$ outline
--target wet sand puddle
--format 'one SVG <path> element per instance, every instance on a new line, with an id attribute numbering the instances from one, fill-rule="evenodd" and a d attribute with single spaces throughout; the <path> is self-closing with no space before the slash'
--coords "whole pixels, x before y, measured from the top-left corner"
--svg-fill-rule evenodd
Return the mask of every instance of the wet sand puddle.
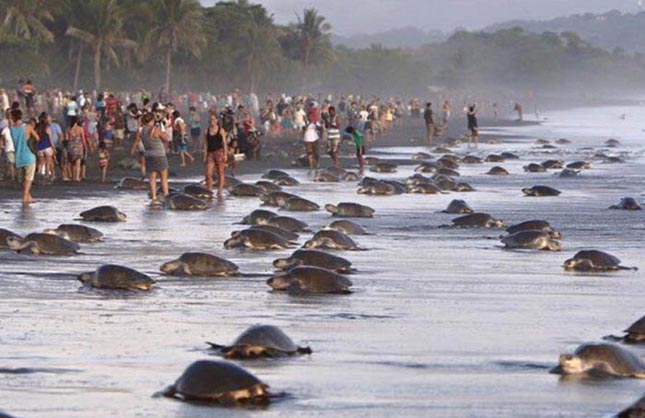
<path id="1" fill-rule="evenodd" d="M 578 417 L 601 416 L 618 411 L 643 393 L 642 380 L 567 382 L 547 373 L 560 353 L 620 331 L 643 314 L 643 277 L 641 271 L 599 275 L 564 273 L 561 263 L 582 248 L 598 248 L 619 256 L 625 264 L 645 268 L 642 257 L 645 216 L 642 212 L 608 211 L 607 207 L 626 195 L 642 200 L 643 166 L 640 143 L 621 138 L 625 146 L 609 152 L 629 151 L 626 164 L 604 164 L 594 158 L 593 168 L 572 179 L 560 179 L 552 173 L 523 173 L 522 165 L 552 158 L 527 139 L 510 144 L 480 146 L 477 155 L 508 150 L 519 153 L 521 160 L 460 166 L 461 180 L 473 184 L 477 192 L 379 197 L 356 195 L 356 183 L 314 183 L 306 170 L 289 170 L 303 184 L 284 189 L 321 204 L 352 200 L 376 208 L 375 218 L 356 220 L 375 235 L 355 237 L 365 251 L 337 253 L 353 262 L 353 295 L 302 297 L 270 292 L 265 282 L 273 271 L 271 260 L 290 254 L 291 250 L 264 252 L 225 250 L 222 244 L 244 215 L 261 206 L 257 198 L 229 198 L 201 213 L 148 210 L 145 193 L 120 191 L 44 201 L 23 213 L 13 201 L 3 201 L 0 226 L 22 234 L 70 222 L 82 210 L 110 202 L 128 215 L 127 223 L 91 225 L 106 234 L 103 243 L 82 244 L 82 254 L 74 257 L 35 257 L 0 251 L 0 408 L 20 416 L 38 417 L 141 416 L 337 416 L 342 415 L 379 416 Z M 151 398 L 151 394 L 172 382 L 191 361 L 211 356 L 204 341 L 231 342 L 248 324 L 268 323 L 280 326 L 299 344 L 312 346 L 312 356 L 241 363 L 277 391 L 287 391 L 292 396 L 262 411 L 228 410 Z M 503 251 L 498 239 L 503 230 L 442 228 L 455 216 L 439 213 L 453 198 L 465 199 L 471 207 L 512 223 L 530 219 L 545 219 L 564 233 L 563 253 Z M 154 276 L 158 288 L 144 295 L 80 290 L 75 275 L 104 263 L 120 263 Z M 158 275 L 159 266 L 186 251 L 208 251 L 237 263 L 244 276 L 226 279 L 176 278 Z M 566 162 L 588 158 L 593 152 L 578 149 L 587 146 L 600 147 L 605 138 L 569 136 L 575 143 L 562 146 Z M 524 198 L 519 189 L 537 184 L 551 185 L 563 192 L 558 198 Z M 333 220 L 326 211 L 286 214 L 308 222 L 314 231 Z M 393 174 L 365 173 L 373 177 L 403 179 L 414 172 L 412 160 Z M 388 148 L 388 158 L 406 158 L 427 148 Z M 512 175 L 499 178 L 483 174 L 496 164 L 505 167 Z M 555 128 L 547 125 L 522 131 L 533 137 Z M 301 234 L 301 245 L 311 235 Z"/>

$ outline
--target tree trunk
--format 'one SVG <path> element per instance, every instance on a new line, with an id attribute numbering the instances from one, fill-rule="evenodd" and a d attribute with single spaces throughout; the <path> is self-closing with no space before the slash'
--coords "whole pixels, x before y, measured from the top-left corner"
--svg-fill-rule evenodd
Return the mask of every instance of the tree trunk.
<path id="1" fill-rule="evenodd" d="M 95 86 L 96 90 L 99 90 L 101 86 L 101 57 L 102 43 L 98 42 L 95 46 L 94 65 L 94 70 Z"/>
<path id="2" fill-rule="evenodd" d="M 165 85 L 166 93 L 170 95 L 170 82 L 172 63 L 172 52 L 171 48 L 168 48 L 166 58 L 166 76 Z"/>
<path id="3" fill-rule="evenodd" d="M 83 50 L 84 44 L 82 41 L 79 41 L 79 49 L 77 57 L 77 60 L 76 64 L 74 82 L 73 87 L 73 91 L 76 92 L 78 91 L 78 85 L 79 81 Z"/>

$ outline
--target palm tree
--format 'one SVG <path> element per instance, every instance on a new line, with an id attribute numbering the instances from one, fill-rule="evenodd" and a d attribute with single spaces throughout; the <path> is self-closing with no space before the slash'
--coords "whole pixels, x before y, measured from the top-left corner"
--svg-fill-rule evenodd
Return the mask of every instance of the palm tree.
<path id="1" fill-rule="evenodd" d="M 79 17 L 72 19 L 76 26 L 70 24 L 65 34 L 77 39 L 91 48 L 94 54 L 94 76 L 96 89 L 101 88 L 101 63 L 104 56 L 108 61 L 118 66 L 120 62 L 118 50 L 131 50 L 136 47 L 136 43 L 128 38 L 123 30 L 124 20 L 124 11 L 117 0 L 84 0 L 76 2 L 77 6 L 74 12 Z"/>
<path id="2" fill-rule="evenodd" d="M 4 33 L 26 40 L 35 39 L 50 43 L 54 42 L 54 35 L 46 25 L 46 22 L 53 22 L 54 19 L 53 10 L 57 10 L 57 5 L 58 1 L 36 0 L 2 0 L 0 3 L 0 13 L 2 17 L 2 29 Z"/>
<path id="3" fill-rule="evenodd" d="M 298 55 L 303 65 L 304 75 L 303 79 L 306 81 L 306 77 L 311 64 L 315 63 L 330 62 L 334 60 L 334 53 L 331 45 L 330 34 L 331 26 L 323 16 L 319 15 L 317 10 L 313 8 L 308 8 L 303 11 L 303 17 L 297 16 L 298 21 L 293 28 L 295 32 L 295 37 L 299 51 Z"/>
<path id="4" fill-rule="evenodd" d="M 158 49 L 163 53 L 166 66 L 165 85 L 166 91 L 170 93 L 170 84 L 172 69 L 172 55 L 181 50 L 187 51 L 196 58 L 201 58 L 201 51 L 206 42 L 202 27 L 202 9 L 200 3 L 196 0 L 151 0 L 150 7 L 152 26 L 148 32 L 146 40 L 147 50 Z"/>
<path id="5" fill-rule="evenodd" d="M 262 78 L 266 72 L 270 72 L 278 67 L 280 56 L 280 45 L 277 39 L 275 27 L 270 23 L 254 23 L 248 27 L 243 37 L 245 46 L 240 49 L 239 63 L 245 70 L 245 76 L 248 80 L 249 92 L 257 92 Z"/>

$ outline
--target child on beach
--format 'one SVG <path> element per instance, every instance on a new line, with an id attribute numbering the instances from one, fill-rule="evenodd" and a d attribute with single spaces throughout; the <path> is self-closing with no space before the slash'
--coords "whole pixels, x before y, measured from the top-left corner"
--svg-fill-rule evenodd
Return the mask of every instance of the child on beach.
<path id="1" fill-rule="evenodd" d="M 109 163 L 110 156 L 105 142 L 100 142 L 98 150 L 98 164 L 101 171 L 101 182 L 106 183 L 107 172 Z"/>
<path id="2" fill-rule="evenodd" d="M 351 126 L 346 128 L 345 132 L 349 138 L 349 139 L 353 139 L 356 147 L 356 156 L 359 167 L 359 172 L 362 174 L 364 171 L 364 159 L 365 149 L 364 145 L 363 136 L 360 132 Z"/>

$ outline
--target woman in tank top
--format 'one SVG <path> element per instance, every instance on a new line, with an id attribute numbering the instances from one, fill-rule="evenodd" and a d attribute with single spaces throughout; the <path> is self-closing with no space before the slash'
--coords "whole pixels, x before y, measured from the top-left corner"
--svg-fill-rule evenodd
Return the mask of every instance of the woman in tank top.
<path id="1" fill-rule="evenodd" d="M 221 198 L 225 183 L 225 171 L 228 152 L 226 140 L 227 135 L 226 131 L 222 128 L 218 117 L 216 113 L 210 113 L 209 126 L 205 134 L 205 150 L 204 154 L 206 185 L 207 189 L 212 190 L 213 186 L 213 175 L 215 167 L 217 167 L 218 179 L 218 191 L 217 196 Z"/>
<path id="2" fill-rule="evenodd" d="M 143 143 L 146 169 L 148 170 L 149 174 L 150 194 L 154 204 L 157 199 L 157 173 L 160 177 L 163 197 L 167 196 L 169 192 L 168 187 L 168 163 L 166 155 L 167 149 L 166 141 L 167 137 L 160 127 L 155 125 L 155 119 L 152 113 L 147 113 L 141 117 L 141 122 L 142 126 L 140 139 Z"/>

